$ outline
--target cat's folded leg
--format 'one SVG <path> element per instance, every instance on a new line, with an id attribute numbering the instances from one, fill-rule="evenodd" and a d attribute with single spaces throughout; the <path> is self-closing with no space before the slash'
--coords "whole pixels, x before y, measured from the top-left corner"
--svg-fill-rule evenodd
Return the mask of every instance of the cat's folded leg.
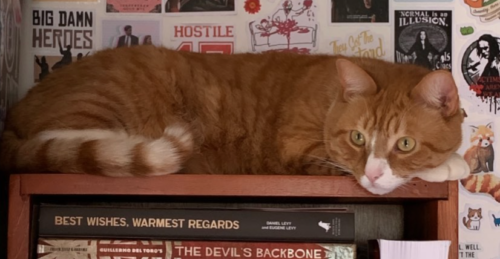
<path id="1" fill-rule="evenodd" d="M 440 182 L 458 180 L 463 179 L 469 176 L 470 172 L 470 168 L 466 161 L 464 160 L 462 156 L 454 152 L 444 163 L 434 168 L 415 173 L 411 176 L 419 178 L 425 181 L 432 182 Z"/>

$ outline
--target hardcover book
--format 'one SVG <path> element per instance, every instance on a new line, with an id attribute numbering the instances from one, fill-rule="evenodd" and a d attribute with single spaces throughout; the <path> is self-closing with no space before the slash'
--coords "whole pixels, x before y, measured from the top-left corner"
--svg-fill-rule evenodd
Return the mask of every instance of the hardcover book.
<path id="1" fill-rule="evenodd" d="M 37 251 L 37 259 L 107 259 L 111 258 L 118 259 L 213 259 L 275 259 L 279 258 L 294 259 L 356 259 L 356 248 L 355 244 L 315 243 L 289 243 L 267 242 L 230 242 L 208 241 L 183 241 L 149 240 L 106 240 L 84 239 L 46 239 L 40 238 L 38 242 Z"/>
<path id="2" fill-rule="evenodd" d="M 236 240 L 310 242 L 352 242 L 354 238 L 354 212 L 342 209 L 322 210 L 314 209 L 310 211 L 304 210 L 267 210 L 245 209 L 179 209 L 157 208 L 126 208 L 91 206 L 41 205 L 39 217 L 39 235 L 43 237 L 102 237 L 115 238 L 119 237 L 159 239 Z"/>

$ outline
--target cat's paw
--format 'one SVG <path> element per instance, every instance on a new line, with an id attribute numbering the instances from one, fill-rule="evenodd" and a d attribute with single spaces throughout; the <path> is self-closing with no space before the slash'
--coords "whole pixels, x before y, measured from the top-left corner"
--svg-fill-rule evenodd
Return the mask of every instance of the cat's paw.
<path id="1" fill-rule="evenodd" d="M 413 176 L 429 182 L 440 182 L 458 180 L 468 177 L 470 173 L 470 169 L 469 166 L 462 156 L 454 152 L 444 163 L 440 165 L 435 168 L 422 171 L 414 174 Z"/>
<path id="2" fill-rule="evenodd" d="M 468 164 L 461 155 L 455 153 L 450 156 L 450 157 L 447 162 L 449 163 L 450 171 L 449 178 L 447 179 L 451 181 L 456 180 L 460 180 L 466 178 L 470 175 L 470 168 Z"/>

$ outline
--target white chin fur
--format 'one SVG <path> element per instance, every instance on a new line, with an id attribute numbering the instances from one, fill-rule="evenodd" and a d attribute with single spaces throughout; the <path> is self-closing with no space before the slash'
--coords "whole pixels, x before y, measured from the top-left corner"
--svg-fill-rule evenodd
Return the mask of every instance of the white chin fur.
<path id="1" fill-rule="evenodd" d="M 405 179 L 393 176 L 385 177 L 385 173 L 383 176 L 373 183 L 370 182 L 366 176 L 362 176 L 359 182 L 364 188 L 373 194 L 382 195 L 392 192 L 394 190 L 407 182 Z M 384 181 L 384 176 L 387 180 Z"/>

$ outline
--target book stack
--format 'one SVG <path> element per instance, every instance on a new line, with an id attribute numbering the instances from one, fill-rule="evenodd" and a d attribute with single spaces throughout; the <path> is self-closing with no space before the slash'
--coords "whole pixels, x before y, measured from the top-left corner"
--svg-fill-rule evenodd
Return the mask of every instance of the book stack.
<path id="1" fill-rule="evenodd" d="M 42 204 L 39 209 L 37 258 L 48 259 L 102 259 L 106 258 L 149 259 L 219 259 L 223 258 L 236 259 L 249 258 L 247 259 L 356 259 L 356 246 L 354 242 L 354 212 L 344 209 L 240 209 L 214 208 L 194 209 L 150 208 L 60 205 Z"/>

